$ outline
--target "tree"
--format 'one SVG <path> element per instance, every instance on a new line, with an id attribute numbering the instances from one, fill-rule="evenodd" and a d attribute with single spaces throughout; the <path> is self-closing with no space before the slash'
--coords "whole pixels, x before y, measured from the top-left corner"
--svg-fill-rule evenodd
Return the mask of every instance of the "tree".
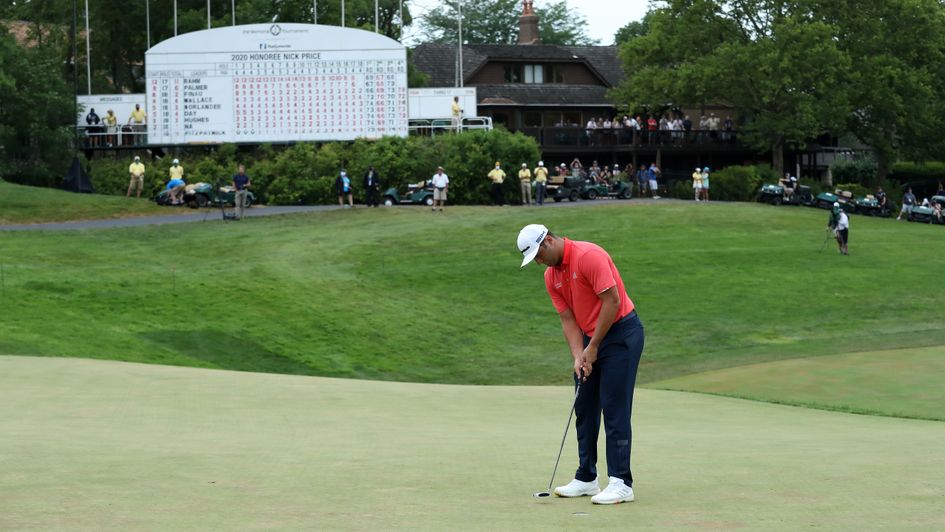
<path id="1" fill-rule="evenodd" d="M 941 132 L 945 129 L 945 91 L 941 82 L 945 77 L 945 12 L 937 0 L 824 0 L 821 10 L 825 18 L 838 28 L 837 41 L 841 49 L 850 57 L 851 65 L 844 81 L 854 105 L 847 117 L 846 126 L 860 141 L 872 147 L 878 164 L 878 179 L 884 179 L 891 166 L 899 156 L 922 160 L 941 155 L 943 149 Z"/>
<path id="2" fill-rule="evenodd" d="M 632 21 L 615 32 L 614 40 L 616 45 L 620 45 L 636 37 L 644 35 L 648 32 L 648 25 L 646 21 L 646 17 L 640 21 Z"/>
<path id="3" fill-rule="evenodd" d="M 522 11 L 522 2 L 518 0 L 462 0 L 463 24 L 463 42 L 467 44 L 515 44 L 518 39 L 519 26 L 518 21 Z M 539 30 L 543 44 L 578 45 L 597 44 L 586 33 L 586 20 L 568 7 L 567 0 L 560 0 L 545 7 L 536 7 L 535 11 L 539 18 Z M 437 42 L 458 42 L 458 19 L 459 5 L 456 0 L 446 0 L 440 10 L 428 12 L 421 19 L 421 28 L 428 41 Z"/>
<path id="4" fill-rule="evenodd" d="M 668 104 L 727 104 L 742 112 L 741 139 L 758 150 L 771 150 L 773 166 L 780 172 L 783 168 L 783 151 L 786 145 L 799 145 L 824 133 L 834 133 L 843 129 L 849 109 L 849 92 L 844 84 L 850 61 L 836 42 L 837 28 L 817 15 L 818 4 L 813 0 L 668 0 L 663 7 L 652 10 L 647 16 L 648 32 L 622 44 L 620 54 L 628 78 L 614 92 L 615 97 L 635 107 L 662 108 Z"/>

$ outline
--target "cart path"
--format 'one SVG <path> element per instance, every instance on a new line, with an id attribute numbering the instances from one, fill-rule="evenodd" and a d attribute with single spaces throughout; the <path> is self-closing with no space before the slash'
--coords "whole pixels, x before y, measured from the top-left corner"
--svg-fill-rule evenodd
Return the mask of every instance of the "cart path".
<path id="1" fill-rule="evenodd" d="M 214 207 L 200 210 L 193 210 L 185 214 L 175 214 L 94 220 L 22 224 L 0 225 L 0 231 L 51 231 L 114 228 L 210 221 L 219 221 L 221 217 L 220 211 Z M 340 210 L 338 205 L 316 205 L 314 206 L 254 206 L 245 210 L 245 217 L 253 217 L 272 216 L 305 212 Z M 657 200 L 650 199 L 616 200 L 602 199 L 594 201 L 562 202 L 558 203 L 550 202 L 545 204 L 543 208 L 560 208 L 602 205 L 613 205 L 617 203 L 624 203 L 628 206 L 636 204 L 673 203 L 685 200 L 662 198 Z M 387 208 L 427 208 L 423 206 L 401 205 Z M 355 205 L 357 209 L 368 208 L 362 205 Z M 520 205 L 512 204 L 513 208 Z M 493 207 L 481 206 L 488 209 Z"/>

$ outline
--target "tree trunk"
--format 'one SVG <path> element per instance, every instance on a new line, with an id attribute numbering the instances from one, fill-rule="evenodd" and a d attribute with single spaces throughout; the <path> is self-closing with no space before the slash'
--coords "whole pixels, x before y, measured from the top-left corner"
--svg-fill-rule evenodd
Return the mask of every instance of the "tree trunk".
<path id="1" fill-rule="evenodd" d="M 778 176 L 782 176 L 784 173 L 784 141 L 783 137 L 779 137 L 771 144 L 772 162 L 772 166 L 776 171 Z"/>

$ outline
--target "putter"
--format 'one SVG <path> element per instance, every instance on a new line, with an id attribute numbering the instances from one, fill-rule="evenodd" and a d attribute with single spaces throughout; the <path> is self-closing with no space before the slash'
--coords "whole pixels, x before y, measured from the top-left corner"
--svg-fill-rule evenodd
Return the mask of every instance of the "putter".
<path id="1" fill-rule="evenodd" d="M 571 421 L 573 415 L 575 410 L 576 404 L 579 394 L 581 382 L 584 380 L 583 370 L 582 369 L 575 392 L 574 401 L 571 408 L 559 450 L 551 479 L 549 483 L 547 491 L 533 493 L 533 497 L 540 498 L 550 497 L 553 483 L 557 468 L 558 467 L 563 448 Z"/>

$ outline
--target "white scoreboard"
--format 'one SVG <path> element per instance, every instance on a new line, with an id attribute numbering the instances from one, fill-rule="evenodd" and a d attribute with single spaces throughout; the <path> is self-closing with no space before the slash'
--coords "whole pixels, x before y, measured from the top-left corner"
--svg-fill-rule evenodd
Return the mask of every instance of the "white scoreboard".
<path id="1" fill-rule="evenodd" d="M 406 136 L 408 122 L 406 49 L 396 41 L 369 31 L 311 24 L 258 24 L 211 29 L 185 34 L 157 44 L 146 53 L 148 144 L 165 144 L 352 140 L 356 138 L 376 138 L 387 135 Z"/>

